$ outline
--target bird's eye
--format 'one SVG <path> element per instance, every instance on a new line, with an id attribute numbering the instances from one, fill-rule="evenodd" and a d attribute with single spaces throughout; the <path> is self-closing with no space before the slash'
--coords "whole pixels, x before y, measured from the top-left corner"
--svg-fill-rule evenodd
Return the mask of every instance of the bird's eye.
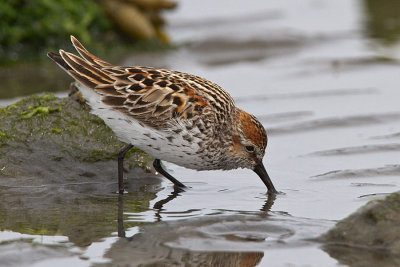
<path id="1" fill-rule="evenodd" d="M 254 148 L 255 150 L 254 146 L 247 146 L 245 147 L 248 152 L 254 152 Z"/>

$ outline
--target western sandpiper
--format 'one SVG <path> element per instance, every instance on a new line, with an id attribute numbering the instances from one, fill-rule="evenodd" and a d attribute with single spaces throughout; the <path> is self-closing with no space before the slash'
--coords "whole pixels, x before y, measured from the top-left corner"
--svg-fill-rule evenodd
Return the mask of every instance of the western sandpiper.
<path id="1" fill-rule="evenodd" d="M 118 158 L 118 175 L 119 193 L 124 193 L 123 174 L 123 159 L 128 150 L 135 146 L 153 156 L 155 169 L 178 187 L 185 186 L 162 168 L 160 159 L 188 168 L 198 170 L 229 170 L 239 168 L 247 168 L 255 171 L 267 187 L 269 193 L 277 193 L 262 162 L 267 144 L 267 134 L 261 123 L 252 115 L 236 107 L 232 98 L 226 91 L 216 84 L 198 76 L 166 69 L 134 66 L 130 67 L 114 66 L 89 53 L 77 39 L 71 36 L 71 40 L 80 57 L 62 50 L 57 54 L 51 52 L 47 55 L 78 82 L 78 88 L 92 109 L 92 113 L 99 116 L 110 127 L 120 140 L 129 144 L 120 150 Z"/>

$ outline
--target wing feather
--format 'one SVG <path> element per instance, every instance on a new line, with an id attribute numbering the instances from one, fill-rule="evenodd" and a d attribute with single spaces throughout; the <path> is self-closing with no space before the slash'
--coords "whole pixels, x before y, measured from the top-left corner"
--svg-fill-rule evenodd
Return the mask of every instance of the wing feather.
<path id="1" fill-rule="evenodd" d="M 234 104 L 232 98 L 219 86 L 206 80 L 196 76 L 171 70 L 146 67 L 126 67 L 114 66 L 92 55 L 77 39 L 72 36 L 71 40 L 80 57 L 60 49 L 59 54 L 49 53 L 50 57 L 69 73 L 74 79 L 93 90 L 102 96 L 101 101 L 112 108 L 121 112 L 150 127 L 157 129 L 167 129 L 174 123 L 185 124 L 186 120 L 192 119 L 197 116 L 204 118 L 208 116 L 210 120 L 229 115 L 230 109 Z M 215 114 L 216 109 L 219 114 Z"/>

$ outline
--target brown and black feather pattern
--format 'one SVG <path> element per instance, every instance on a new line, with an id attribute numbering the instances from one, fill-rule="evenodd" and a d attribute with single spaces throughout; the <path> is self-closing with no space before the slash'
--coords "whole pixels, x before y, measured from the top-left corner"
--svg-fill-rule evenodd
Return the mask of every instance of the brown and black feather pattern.
<path id="1" fill-rule="evenodd" d="M 75 79 L 87 87 L 92 89 L 102 96 L 101 100 L 105 104 L 146 125 L 157 129 L 168 128 L 178 119 L 185 121 L 189 120 L 196 121 L 195 117 L 201 116 L 209 122 L 216 120 L 226 120 L 234 108 L 234 101 L 224 90 L 214 83 L 194 75 L 170 70 L 147 67 L 127 67 L 113 66 L 89 53 L 76 38 L 71 37 L 72 43 L 82 57 L 60 50 L 60 55 L 49 52 L 48 56 L 64 69 Z M 206 121 L 205 125 L 210 125 Z"/>

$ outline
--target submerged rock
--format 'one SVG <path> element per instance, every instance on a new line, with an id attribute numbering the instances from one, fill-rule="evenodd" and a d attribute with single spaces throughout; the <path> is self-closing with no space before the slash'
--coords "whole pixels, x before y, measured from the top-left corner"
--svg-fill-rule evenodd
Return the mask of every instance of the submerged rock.
<path id="1" fill-rule="evenodd" d="M 353 214 L 341 221 L 332 229 L 320 237 L 319 240 L 327 244 L 324 248 L 331 256 L 338 259 L 341 263 L 348 264 L 352 266 L 370 266 L 371 263 L 381 263 L 387 266 L 396 266 L 400 265 L 400 192 L 396 192 L 381 200 L 375 200 L 362 207 Z"/>

